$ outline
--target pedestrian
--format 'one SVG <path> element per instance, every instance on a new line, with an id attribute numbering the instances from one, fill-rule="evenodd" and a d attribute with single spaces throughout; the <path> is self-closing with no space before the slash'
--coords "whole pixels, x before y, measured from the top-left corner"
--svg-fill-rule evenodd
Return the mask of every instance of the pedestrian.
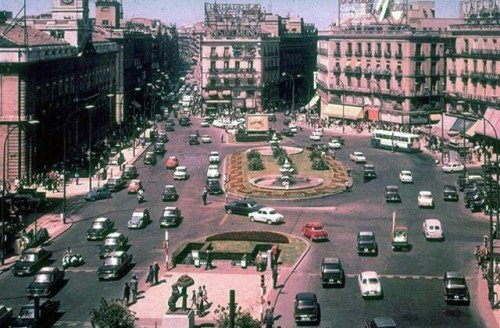
<path id="1" fill-rule="evenodd" d="M 206 261 L 206 265 L 205 270 L 209 270 L 212 269 L 212 258 L 211 251 L 208 249 L 206 253 L 207 256 Z"/>
<path id="2" fill-rule="evenodd" d="M 268 310 L 267 309 L 264 318 L 264 323 L 266 328 L 272 328 L 274 323 L 274 316 L 272 312 Z"/>
<path id="3" fill-rule="evenodd" d="M 75 176 L 76 185 L 79 185 L 79 176 L 80 178 L 78 171 L 77 173 L 76 171 Z"/>
<path id="4" fill-rule="evenodd" d="M 265 312 L 269 314 L 270 317 L 274 319 L 274 307 L 272 306 L 270 301 L 267 301 Z"/>
<path id="5" fill-rule="evenodd" d="M 208 192 L 206 187 L 205 186 L 202 193 L 202 197 L 203 205 L 206 205 L 207 203 L 207 198 Z"/>
<path id="6" fill-rule="evenodd" d="M 154 275 L 154 270 L 152 265 L 150 265 L 148 273 L 146 280 L 146 284 L 147 282 L 150 288 L 151 287 L 153 283 Z"/>
<path id="7" fill-rule="evenodd" d="M 222 133 L 220 139 L 222 144 L 223 142 L 224 144 L 224 136 Z"/>
<path id="8" fill-rule="evenodd" d="M 206 287 L 204 284 L 202 288 L 203 292 L 203 299 L 206 304 L 208 304 L 208 300 L 207 295 Z"/>
<path id="9" fill-rule="evenodd" d="M 159 273 L 160 267 L 158 263 L 156 262 L 155 261 L 153 268 L 154 272 L 153 270 L 154 276 L 154 281 L 153 285 L 157 285 L 159 282 Z"/>
<path id="10" fill-rule="evenodd" d="M 191 300 L 192 302 L 191 308 L 192 310 L 193 306 L 195 307 L 197 311 L 199 311 L 199 307 L 198 307 L 196 291 L 197 290 L 193 289 L 192 294 Z"/>
<path id="11" fill-rule="evenodd" d="M 274 289 L 278 288 L 277 287 L 278 275 L 278 271 L 277 266 L 273 266 L 272 272 L 273 288 Z"/>
<path id="12" fill-rule="evenodd" d="M 199 304 L 198 312 L 198 316 L 201 317 L 204 315 L 204 302 L 203 297 L 198 297 L 198 306 Z"/>
<path id="13" fill-rule="evenodd" d="M 129 303 L 130 293 L 131 290 L 129 285 L 126 281 L 123 293 L 123 300 L 126 306 L 128 306 Z"/>
<path id="14" fill-rule="evenodd" d="M 129 284 L 131 293 L 132 295 L 132 303 L 136 303 L 137 302 L 138 288 L 138 279 L 137 275 L 133 275 L 133 276 Z"/>

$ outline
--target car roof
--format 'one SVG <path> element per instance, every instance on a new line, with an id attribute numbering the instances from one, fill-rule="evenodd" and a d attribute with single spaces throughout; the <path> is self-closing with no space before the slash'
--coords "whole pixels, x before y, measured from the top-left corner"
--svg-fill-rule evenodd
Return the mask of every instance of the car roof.
<path id="1" fill-rule="evenodd" d="M 370 231 L 361 231 L 357 234 L 360 236 L 374 236 L 374 232 Z"/>
<path id="2" fill-rule="evenodd" d="M 39 271 L 39 273 L 49 273 L 55 270 L 57 268 L 55 267 L 45 266 L 47 267 L 42 267 Z"/>
<path id="3" fill-rule="evenodd" d="M 171 156 L 167 159 L 171 160 L 169 159 L 177 159 L 177 157 L 175 156 Z"/>
<path id="4" fill-rule="evenodd" d="M 177 166 L 176 170 L 185 170 L 188 168 L 185 166 Z"/>
<path id="5" fill-rule="evenodd" d="M 131 180 L 130 183 L 141 183 L 141 180 L 137 179 L 133 179 L 135 180 Z"/>
<path id="6" fill-rule="evenodd" d="M 362 156 L 363 153 L 358 151 L 354 151 L 351 153 L 356 154 L 361 154 Z"/>
<path id="7" fill-rule="evenodd" d="M 430 191 L 419 191 L 419 195 L 432 195 L 432 192 Z"/>
<path id="8" fill-rule="evenodd" d="M 446 277 L 451 278 L 464 278 L 465 280 L 465 275 L 461 272 L 457 271 L 448 271 L 445 273 Z"/>
<path id="9" fill-rule="evenodd" d="M 395 190 L 399 189 L 398 186 L 394 185 L 388 185 L 384 188 L 386 188 L 386 190 L 393 189 L 391 190 Z"/>
<path id="10" fill-rule="evenodd" d="M 372 164 L 366 164 L 365 163 L 364 168 L 374 168 L 374 165 Z"/>
<path id="11" fill-rule="evenodd" d="M 105 237 L 108 238 L 114 238 L 118 237 L 122 235 L 122 233 L 118 232 L 114 232 L 109 234 Z"/>
<path id="12" fill-rule="evenodd" d="M 411 174 L 412 172 L 408 170 L 403 170 L 399 173 L 407 174 Z"/>
<path id="13" fill-rule="evenodd" d="M 216 155 L 217 154 L 218 156 L 218 151 L 212 151 L 211 150 L 210 155 Z"/>
<path id="14" fill-rule="evenodd" d="M 364 278 L 377 278 L 378 280 L 378 274 L 374 271 L 365 271 L 361 273 L 361 276 Z"/>
<path id="15" fill-rule="evenodd" d="M 94 222 L 104 222 L 110 219 L 106 218 L 107 217 L 100 217 L 96 219 L 95 218 Z"/>
<path id="16" fill-rule="evenodd" d="M 175 188 L 175 186 L 170 184 L 166 185 L 165 184 L 165 189 L 168 188 Z"/>
<path id="17" fill-rule="evenodd" d="M 125 251 L 114 251 L 110 253 L 106 256 L 109 257 L 118 257 L 125 253 Z"/>
<path id="18" fill-rule="evenodd" d="M 440 220 L 436 219 L 426 219 L 425 222 L 426 224 L 431 225 L 439 225 L 440 227 L 441 223 Z"/>
<path id="19" fill-rule="evenodd" d="M 132 164 L 128 164 L 124 167 L 127 168 L 131 168 L 136 166 Z"/>
<path id="20" fill-rule="evenodd" d="M 323 258 L 322 263 L 327 264 L 339 264 L 341 262 L 339 258 L 337 257 L 326 257 L 328 258 Z"/>
<path id="21" fill-rule="evenodd" d="M 314 300 L 316 299 L 316 295 L 314 293 L 308 292 L 301 292 L 296 294 L 296 299 L 305 300 Z"/>

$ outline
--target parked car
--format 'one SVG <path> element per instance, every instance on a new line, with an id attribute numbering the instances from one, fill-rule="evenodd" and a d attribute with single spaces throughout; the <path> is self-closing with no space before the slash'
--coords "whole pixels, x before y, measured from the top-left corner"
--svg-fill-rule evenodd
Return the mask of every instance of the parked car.
<path id="1" fill-rule="evenodd" d="M 342 144 L 336 139 L 331 139 L 328 144 L 329 147 L 333 149 L 340 149 L 342 148 Z"/>
<path id="2" fill-rule="evenodd" d="M 181 211 L 178 207 L 168 206 L 164 208 L 162 215 L 159 220 L 159 224 L 161 228 L 168 227 L 173 227 L 178 226 L 181 220 Z"/>
<path id="3" fill-rule="evenodd" d="M 135 165 L 129 164 L 127 165 L 126 165 L 122 176 L 127 179 L 133 179 L 138 176 L 137 167 L 136 169 Z"/>
<path id="4" fill-rule="evenodd" d="M 357 249 L 358 255 L 377 255 L 378 251 L 378 247 L 377 243 L 375 239 L 375 234 L 371 231 L 360 231 L 362 232 L 358 232 L 357 239 Z"/>
<path id="5" fill-rule="evenodd" d="M 144 190 L 141 180 L 135 179 L 136 180 L 131 180 L 128 187 L 128 192 L 129 194 L 133 193 L 137 193 L 139 189 L 143 189 Z"/>
<path id="6" fill-rule="evenodd" d="M 302 292 L 295 295 L 294 310 L 294 319 L 297 324 L 304 323 L 310 323 L 319 324 L 320 320 L 320 306 L 314 293 L 306 292 L 308 293 Z"/>
<path id="7" fill-rule="evenodd" d="M 210 164 L 215 164 L 220 162 L 220 157 L 218 152 L 216 151 L 211 151 L 209 156 L 209 160 Z"/>
<path id="8" fill-rule="evenodd" d="M 166 122 L 165 125 L 165 131 L 168 132 L 174 132 L 175 130 L 175 123 L 171 122 Z"/>
<path id="9" fill-rule="evenodd" d="M 169 169 L 174 169 L 179 165 L 179 161 L 177 157 L 175 156 L 170 156 L 167 160 L 165 164 L 166 168 Z"/>
<path id="10" fill-rule="evenodd" d="M 355 151 L 350 153 L 350 160 L 355 162 L 356 163 L 366 163 L 366 158 L 362 152 L 357 152 Z"/>
<path id="11" fill-rule="evenodd" d="M 206 128 L 210 127 L 210 122 L 208 120 L 204 119 L 203 119 L 200 124 L 200 125 L 202 128 Z"/>
<path id="12" fill-rule="evenodd" d="M 375 317 L 377 318 L 369 319 L 365 320 L 365 328 L 397 328 L 395 321 L 390 317 Z"/>
<path id="13" fill-rule="evenodd" d="M 174 185 L 166 185 L 162 194 L 162 201 L 177 201 L 179 198 L 179 194 L 178 194 Z"/>
<path id="14" fill-rule="evenodd" d="M 46 249 L 42 247 L 38 247 L 25 250 L 19 259 L 15 263 L 12 269 L 13 274 L 16 276 L 32 275 L 36 272 L 47 263 L 52 255 L 52 251 Z"/>
<path id="15" fill-rule="evenodd" d="M 374 168 L 374 165 L 370 164 L 365 164 L 363 168 L 363 176 L 365 181 L 368 180 L 373 179 L 377 177 L 377 175 Z"/>
<path id="16" fill-rule="evenodd" d="M 320 141 L 322 136 L 322 134 L 318 134 L 317 132 L 312 132 L 312 133 L 309 137 L 310 140 L 313 141 Z"/>
<path id="17" fill-rule="evenodd" d="M 283 129 L 282 127 L 281 134 L 282 136 L 291 137 L 295 136 L 294 135 L 294 132 L 288 127 L 284 127 Z"/>
<path id="18" fill-rule="evenodd" d="M 465 169 L 464 165 L 459 163 L 453 162 L 451 162 L 447 164 L 442 166 L 442 171 L 445 173 L 452 173 L 463 172 Z"/>
<path id="19" fill-rule="evenodd" d="M 264 222 L 270 225 L 273 224 L 283 223 L 284 221 L 284 217 L 282 214 L 275 212 L 277 211 L 273 208 L 268 207 L 264 207 L 254 212 L 249 213 L 248 218 L 249 216 L 250 221 L 255 222 L 255 221 L 260 222 Z"/>
<path id="20" fill-rule="evenodd" d="M 108 218 L 102 217 L 98 217 L 100 218 L 95 219 L 92 224 L 90 228 L 87 230 L 86 235 L 86 239 L 90 241 L 97 240 L 101 240 L 107 236 L 113 230 L 114 226 L 114 222 Z"/>
<path id="21" fill-rule="evenodd" d="M 218 178 L 220 177 L 220 173 L 218 169 L 218 165 L 216 164 L 212 164 L 208 166 L 206 177 L 209 178 Z"/>
<path id="22" fill-rule="evenodd" d="M 167 133 L 166 135 L 166 132 L 159 132 L 157 140 L 158 140 L 158 142 L 166 143 L 170 141 L 169 140 Z"/>
<path id="23" fill-rule="evenodd" d="M 13 313 L 13 309 L 5 306 L 4 305 L 0 305 L 0 327 L 9 327 L 9 325 L 12 320 Z"/>
<path id="24" fill-rule="evenodd" d="M 187 167 L 185 166 L 177 166 L 173 174 L 173 179 L 176 180 L 187 180 L 189 177 L 190 176 L 187 170 Z"/>
<path id="25" fill-rule="evenodd" d="M 128 238 L 126 237 L 121 233 L 117 232 L 114 232 L 107 235 L 103 242 L 103 245 L 100 246 L 99 253 L 99 257 L 102 258 L 106 257 L 110 252 L 121 250 L 125 250 L 127 246 Z"/>
<path id="26" fill-rule="evenodd" d="M 443 195 L 444 201 L 450 201 L 448 200 L 454 201 L 458 201 L 459 198 L 457 189 L 455 186 L 451 185 L 445 185 L 443 188 Z"/>
<path id="27" fill-rule="evenodd" d="M 345 273 L 340 259 L 336 257 L 329 257 L 324 259 L 323 257 L 320 269 L 321 271 L 321 282 L 322 286 L 341 286 L 341 287 L 345 286 Z"/>
<path id="28" fill-rule="evenodd" d="M 404 170 L 399 173 L 399 178 L 402 183 L 413 183 L 413 177 L 412 172 L 407 170 Z"/>
<path id="29" fill-rule="evenodd" d="M 121 190 L 125 188 L 127 183 L 128 182 L 124 179 L 120 177 L 111 177 L 113 178 L 109 178 L 104 186 L 107 189 L 112 192 L 116 192 Z"/>
<path id="30" fill-rule="evenodd" d="M 96 187 L 91 190 L 84 195 L 84 199 L 87 201 L 95 201 L 95 200 L 111 198 L 111 192 L 105 187 Z"/>
<path id="31" fill-rule="evenodd" d="M 467 179 L 466 175 L 459 175 L 457 179 L 457 184 L 459 191 L 463 191 L 467 183 Z"/>
<path id="32" fill-rule="evenodd" d="M 222 188 L 218 179 L 207 179 L 206 182 L 205 187 L 206 187 L 208 192 L 210 195 L 214 195 L 223 194 L 224 192 Z"/>
<path id="33" fill-rule="evenodd" d="M 46 201 L 38 197 L 33 196 L 32 194 L 24 193 L 13 194 L 5 195 L 5 203 L 9 205 L 11 204 L 18 208 L 21 212 L 27 212 L 42 208 L 48 205 Z M 0 189 L 1 191 L 1 184 Z"/>
<path id="34" fill-rule="evenodd" d="M 198 136 L 196 135 L 190 135 L 189 138 L 189 145 L 199 145 L 200 143 L 198 139 Z"/>
<path id="35" fill-rule="evenodd" d="M 108 280 L 117 278 L 124 274 L 131 266 L 132 259 L 132 255 L 127 253 L 126 251 L 113 251 L 106 256 L 104 260 L 102 265 L 98 268 L 97 272 L 97 276 L 99 280 Z"/>
<path id="36" fill-rule="evenodd" d="M 47 299 L 39 299 L 39 316 L 40 317 L 36 318 L 35 313 L 35 301 L 31 300 L 23 305 L 20 310 L 18 317 L 12 322 L 10 326 L 11 328 L 40 327 L 48 327 L 52 326 L 55 317 L 60 305 L 60 302 Z"/>
<path id="37" fill-rule="evenodd" d="M 43 267 L 35 276 L 33 281 L 28 286 L 26 290 L 27 296 L 29 298 L 38 297 L 42 297 L 47 298 L 55 294 L 57 288 L 61 286 L 63 283 L 65 272 L 56 267 Z"/>
<path id="38" fill-rule="evenodd" d="M 321 241 L 328 240 L 328 233 L 326 232 L 322 223 L 313 221 L 313 222 L 306 223 L 306 224 L 302 226 L 301 231 L 304 236 L 309 239 L 313 241 Z"/>
<path id="39" fill-rule="evenodd" d="M 455 302 L 464 302 L 468 304 L 470 303 L 470 296 L 468 288 L 466 281 L 465 276 L 462 272 L 455 272 L 449 271 L 444 274 L 443 279 L 443 288 L 445 301 L 448 303 Z"/>
<path id="40" fill-rule="evenodd" d="M 179 125 L 182 126 L 190 126 L 191 124 L 191 123 L 188 117 L 181 117 L 179 120 Z"/>
<path id="41" fill-rule="evenodd" d="M 358 275 L 358 283 L 362 297 L 365 298 L 371 297 L 372 298 L 382 297 L 383 295 L 381 283 L 377 273 L 373 271 L 366 271 Z"/>
<path id="42" fill-rule="evenodd" d="M 212 143 L 211 139 L 209 135 L 202 135 L 201 140 L 202 138 L 202 143 Z"/>
<path id="43" fill-rule="evenodd" d="M 420 191 L 418 195 L 417 204 L 420 207 L 428 207 L 432 208 L 434 207 L 434 203 L 433 198 L 431 191 Z"/>
<path id="44" fill-rule="evenodd" d="M 138 208 L 134 210 L 134 211 L 131 218 L 129 220 L 127 225 L 129 229 L 140 229 L 144 228 L 151 222 L 150 215 L 149 211 L 147 209 L 143 208 Z"/>
<path id="45" fill-rule="evenodd" d="M 153 152 L 147 152 L 145 155 L 144 160 L 144 164 L 147 165 L 155 165 L 157 161 L 156 156 L 157 155 Z"/>
<path id="46" fill-rule="evenodd" d="M 440 220 L 436 219 L 426 219 L 423 223 L 422 227 L 423 233 L 427 241 L 428 240 L 443 240 L 444 236 Z"/>
<path id="47" fill-rule="evenodd" d="M 242 198 L 244 199 L 239 199 L 225 205 L 225 211 L 230 214 L 233 213 L 247 216 L 249 213 L 254 212 L 263 207 L 263 206 L 259 205 L 255 200 L 248 198 Z"/>
<path id="48" fill-rule="evenodd" d="M 401 200 L 398 187 L 394 185 L 390 185 L 385 187 L 384 195 L 387 203 L 390 202 L 401 202 Z"/>
<path id="49" fill-rule="evenodd" d="M 298 132 L 299 129 L 298 128 L 296 124 L 294 123 L 290 123 L 288 126 L 289 130 L 294 134 Z"/>
<path id="50" fill-rule="evenodd" d="M 160 142 L 156 142 L 154 146 L 154 153 L 156 154 L 163 155 L 166 151 L 164 143 Z"/>

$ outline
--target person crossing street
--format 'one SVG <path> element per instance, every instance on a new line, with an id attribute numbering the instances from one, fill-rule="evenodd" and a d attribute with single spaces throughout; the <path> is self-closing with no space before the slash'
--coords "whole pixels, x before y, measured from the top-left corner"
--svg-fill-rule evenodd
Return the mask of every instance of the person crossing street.
<path id="1" fill-rule="evenodd" d="M 202 197 L 203 205 L 206 205 L 207 204 L 207 200 L 208 192 L 205 186 L 202 193 Z"/>

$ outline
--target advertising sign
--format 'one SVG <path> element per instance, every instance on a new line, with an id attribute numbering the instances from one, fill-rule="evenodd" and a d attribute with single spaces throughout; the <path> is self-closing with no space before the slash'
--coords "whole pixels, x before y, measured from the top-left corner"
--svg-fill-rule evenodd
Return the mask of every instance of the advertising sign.
<path id="1" fill-rule="evenodd" d="M 372 13 L 374 5 L 375 0 L 339 0 L 340 21 L 340 25 L 359 24 L 368 24 L 373 21 L 372 17 Z"/>
<path id="2" fill-rule="evenodd" d="M 246 126 L 247 132 L 267 132 L 269 128 L 268 114 L 247 114 L 246 117 Z"/>

